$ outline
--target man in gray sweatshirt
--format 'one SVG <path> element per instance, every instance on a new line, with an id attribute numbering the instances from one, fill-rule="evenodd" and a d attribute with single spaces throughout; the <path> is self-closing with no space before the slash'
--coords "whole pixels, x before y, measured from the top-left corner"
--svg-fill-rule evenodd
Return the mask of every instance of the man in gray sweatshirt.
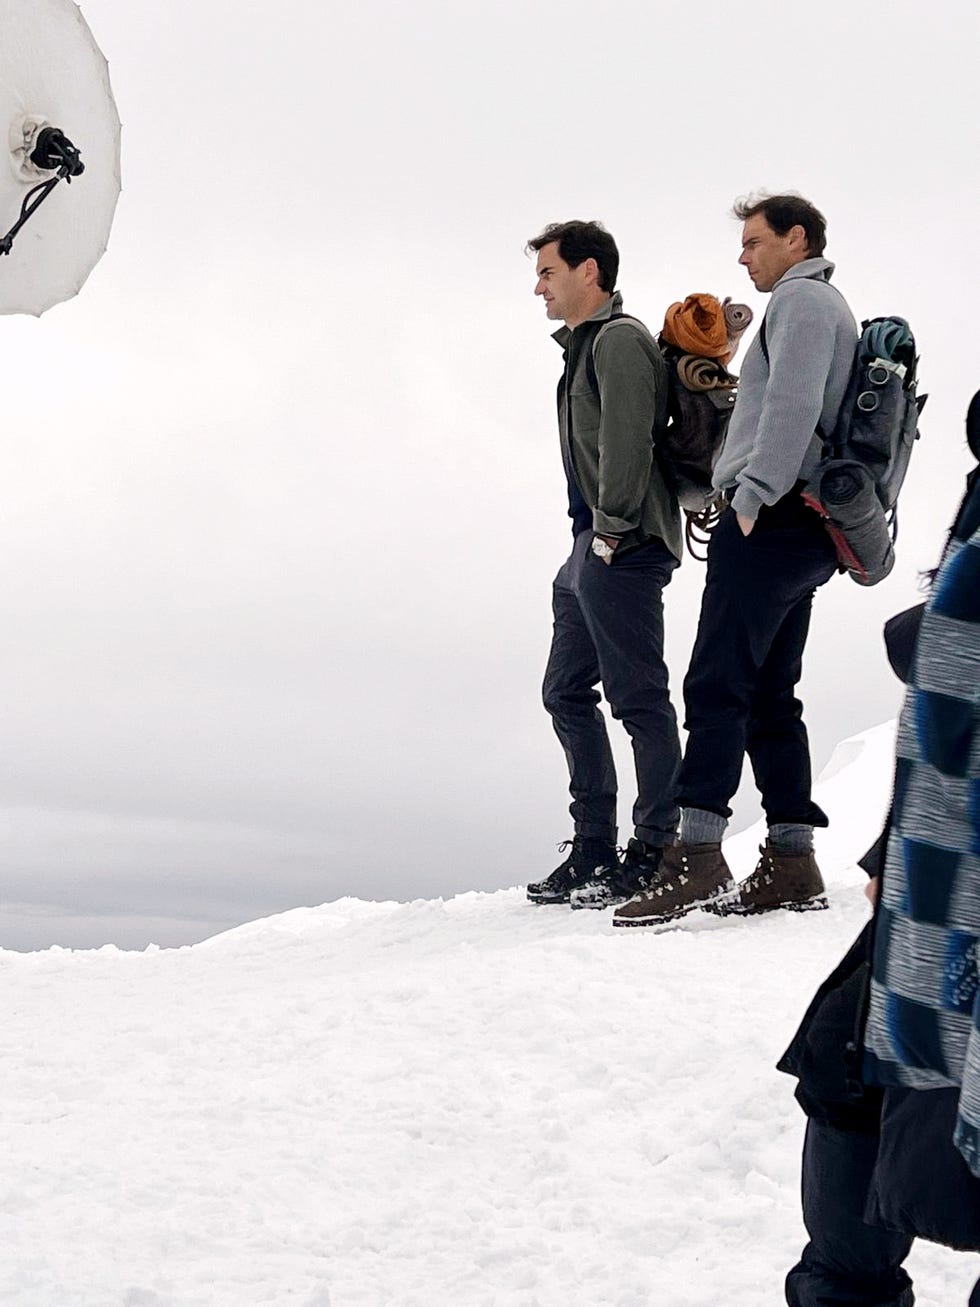
<path id="1" fill-rule="evenodd" d="M 746 354 L 728 434 L 715 470 L 714 483 L 729 503 L 711 537 L 697 638 L 684 688 L 688 741 L 679 779 L 680 839 L 664 853 L 658 884 L 617 909 L 613 923 L 623 926 L 657 925 L 705 905 L 719 912 L 756 913 L 782 907 L 799 910 L 826 907 L 823 882 L 813 855 L 813 828 L 828 821 L 811 797 L 811 765 L 801 702 L 795 697 L 814 593 L 836 570 L 835 550 L 817 514 L 803 503 L 800 492 L 821 455 L 821 434 L 832 431 L 847 388 L 858 332 L 845 299 L 828 283 L 835 266 L 823 257 L 827 224 L 814 206 L 797 196 L 783 195 L 737 204 L 734 213 L 743 221 L 741 262 L 758 290 L 772 296 L 759 333 Z M 736 888 L 720 847 L 747 752 L 768 821 L 768 838 L 755 871 Z"/>

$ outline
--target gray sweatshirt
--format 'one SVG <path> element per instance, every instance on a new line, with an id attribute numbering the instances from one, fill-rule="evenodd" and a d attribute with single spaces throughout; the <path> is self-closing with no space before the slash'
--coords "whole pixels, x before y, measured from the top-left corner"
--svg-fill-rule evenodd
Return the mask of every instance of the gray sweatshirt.
<path id="1" fill-rule="evenodd" d="M 763 505 L 772 505 L 790 491 L 799 479 L 808 479 L 821 455 L 821 439 L 815 434 L 818 424 L 827 435 L 834 428 L 848 383 L 858 333 L 855 320 L 844 298 L 828 284 L 835 265 L 824 258 L 810 258 L 790 268 L 774 286 L 764 320 L 769 360 L 767 364 L 758 335 L 747 352 L 740 375 L 739 393 L 712 480 L 718 490 L 735 490 L 732 504 L 736 511 L 754 520 Z"/>

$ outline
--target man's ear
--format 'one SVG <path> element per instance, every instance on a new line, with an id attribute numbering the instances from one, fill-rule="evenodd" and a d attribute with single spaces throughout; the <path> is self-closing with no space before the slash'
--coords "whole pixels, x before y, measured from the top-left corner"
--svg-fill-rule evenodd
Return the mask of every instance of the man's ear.
<path id="1" fill-rule="evenodd" d="M 809 244 L 806 232 L 802 225 L 796 224 L 790 230 L 789 234 L 792 242 L 795 247 L 801 247 L 807 250 Z"/>
<path id="2" fill-rule="evenodd" d="M 589 257 L 584 261 L 585 279 L 587 285 L 597 285 L 599 278 L 599 271 L 598 264 L 595 258 Z"/>

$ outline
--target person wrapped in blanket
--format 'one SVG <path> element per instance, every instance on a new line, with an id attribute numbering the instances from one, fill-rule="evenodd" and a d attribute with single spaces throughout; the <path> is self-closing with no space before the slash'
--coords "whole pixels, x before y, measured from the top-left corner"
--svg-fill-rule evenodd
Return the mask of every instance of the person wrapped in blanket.
<path id="1" fill-rule="evenodd" d="M 798 1077 L 797 1098 L 809 1118 L 803 1156 L 803 1215 L 810 1241 L 785 1280 L 789 1307 L 911 1307 L 915 1297 L 903 1263 L 916 1236 L 963 1250 L 980 1250 L 980 771 L 980 466 L 972 472 L 926 603 L 891 620 L 885 632 L 890 661 L 908 687 L 898 729 L 893 806 L 883 836 L 860 862 L 871 877 L 869 896 L 876 904 L 875 917 L 816 995 L 778 1069 Z M 980 391 L 969 406 L 966 438 L 980 463 Z M 969 1298 L 969 1307 L 980 1307 L 980 1279 Z"/>

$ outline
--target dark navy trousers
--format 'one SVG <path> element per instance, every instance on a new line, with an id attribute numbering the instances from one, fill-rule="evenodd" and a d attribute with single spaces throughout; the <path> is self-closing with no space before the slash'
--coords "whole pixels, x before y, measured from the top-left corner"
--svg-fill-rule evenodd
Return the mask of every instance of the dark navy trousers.
<path id="1" fill-rule="evenodd" d="M 790 1307 L 913 1307 L 914 1297 L 910 1279 L 901 1267 L 914 1242 L 906 1235 L 864 1223 L 863 1214 L 878 1154 L 878 1136 L 842 1130 L 810 1119 L 804 1147 L 802 1191 L 804 1222 L 810 1239 L 799 1262 L 786 1277 L 786 1300 Z"/>
<path id="2" fill-rule="evenodd" d="M 591 553 L 593 533 L 587 529 L 575 537 L 571 555 L 557 574 L 553 590 L 553 638 L 543 686 L 543 698 L 566 756 L 570 775 L 571 811 L 576 835 L 616 841 L 617 779 L 597 688 L 600 683 L 613 717 L 622 722 L 632 741 L 638 796 L 633 811 L 636 835 L 653 846 L 671 843 L 679 820 L 674 794 L 680 757 L 676 717 L 669 696 L 665 661 L 662 592 L 679 562 L 658 538 L 619 554 L 608 565 Z"/>
<path id="3" fill-rule="evenodd" d="M 788 1307 L 913 1307 L 915 1299 L 910 1278 L 901 1267 L 913 1244 L 912 1236 L 865 1221 L 869 1193 L 876 1184 L 876 1167 L 880 1165 L 880 1136 L 846 1131 L 812 1119 L 808 1121 L 802 1172 L 803 1215 L 809 1239 L 798 1264 L 788 1273 L 785 1288 Z M 962 1182 L 949 1188 L 948 1203 L 963 1202 Z M 952 1143 L 944 1139 L 936 1164 L 942 1172 L 946 1152 L 952 1153 Z M 980 1280 L 971 1292 L 967 1307 L 980 1307 Z M 934 1218 L 942 1234 L 942 1214 Z M 933 1101 L 944 1091 L 931 1091 Z M 900 1091 L 914 1097 L 918 1091 Z M 922 1189 L 930 1181 L 924 1175 Z"/>
<path id="4" fill-rule="evenodd" d="M 751 534 L 744 537 L 733 510 L 725 509 L 711 536 L 697 636 L 684 688 L 688 740 L 679 780 L 679 805 L 731 817 L 730 801 L 739 785 L 744 755 L 748 753 L 768 822 L 827 825 L 827 818 L 811 798 L 811 769 L 808 739 L 795 689 L 800 678 L 814 592 L 836 572 L 835 550 L 817 515 L 794 493 L 769 509 L 763 508 Z"/>

